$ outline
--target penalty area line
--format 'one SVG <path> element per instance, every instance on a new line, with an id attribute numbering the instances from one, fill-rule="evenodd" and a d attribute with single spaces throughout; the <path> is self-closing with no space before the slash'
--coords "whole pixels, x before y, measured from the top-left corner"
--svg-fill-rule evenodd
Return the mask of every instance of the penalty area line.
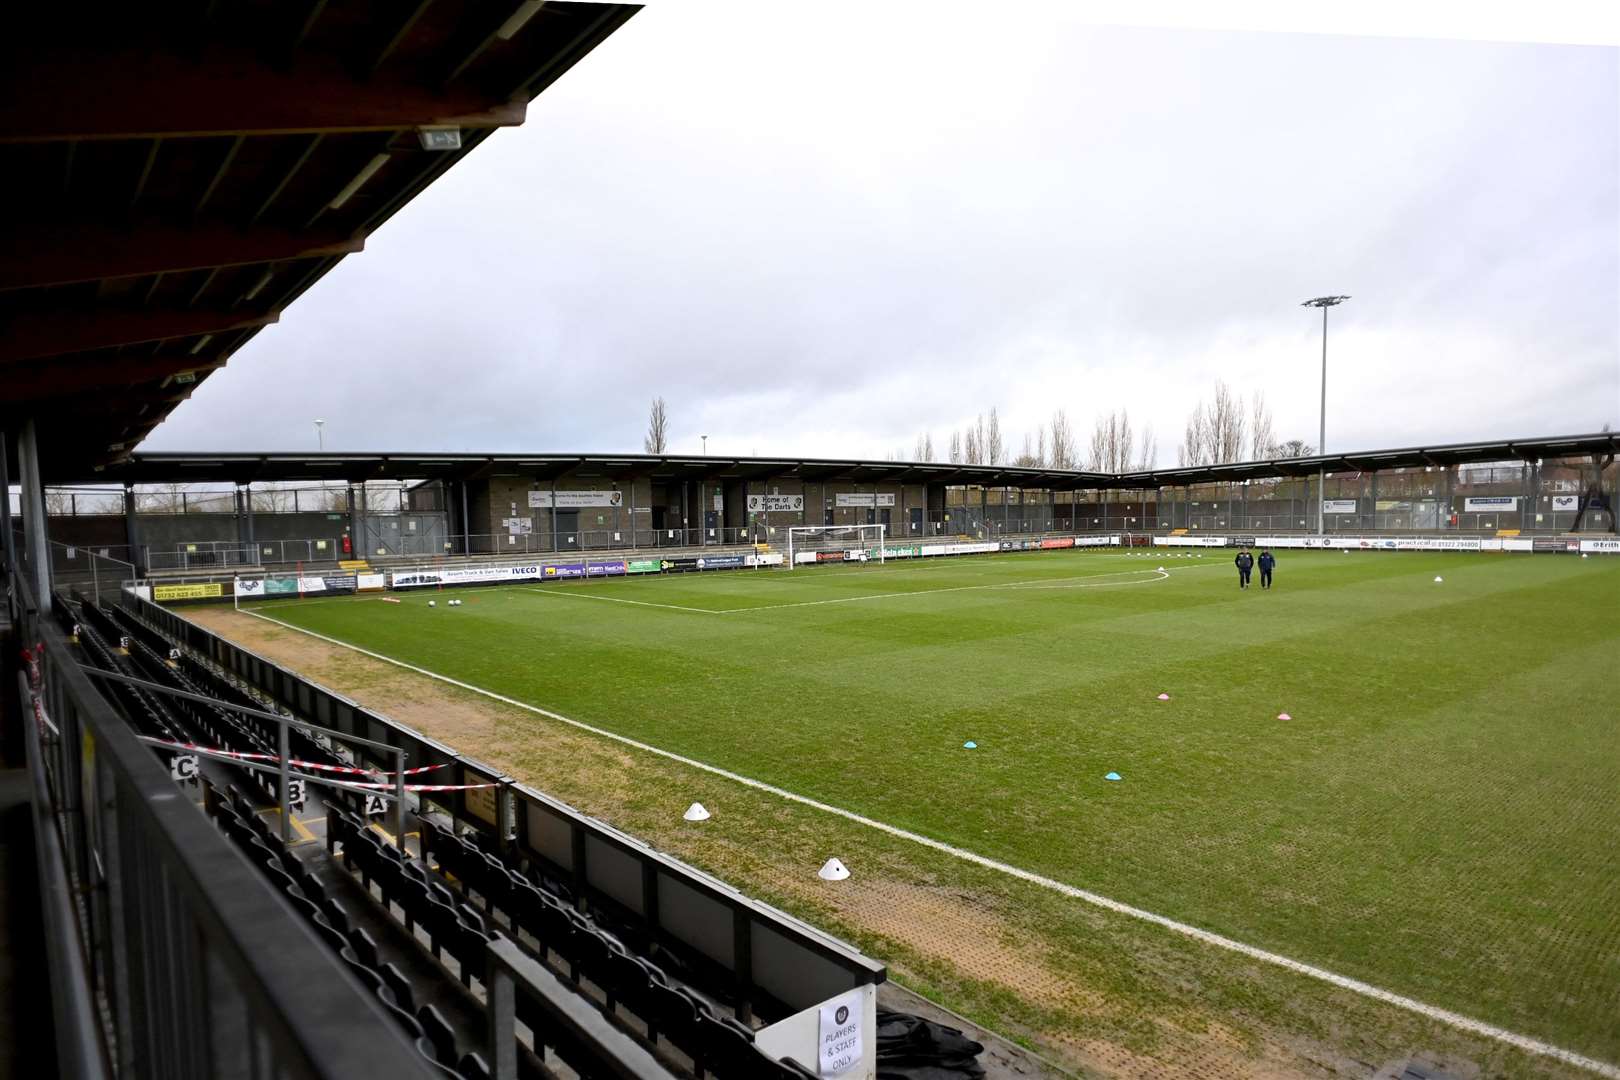
<path id="1" fill-rule="evenodd" d="M 1530 1054 L 1552 1058 L 1614 1080 L 1620 1080 L 1620 1066 L 1600 1060 L 1312 965 L 1099 894 L 752 778 L 480 687 L 257 612 L 243 613 L 455 687 L 734 782 L 818 810 L 1115 913 L 1160 927 L 1179 935 L 1277 967 L 1516 1048 Z"/>

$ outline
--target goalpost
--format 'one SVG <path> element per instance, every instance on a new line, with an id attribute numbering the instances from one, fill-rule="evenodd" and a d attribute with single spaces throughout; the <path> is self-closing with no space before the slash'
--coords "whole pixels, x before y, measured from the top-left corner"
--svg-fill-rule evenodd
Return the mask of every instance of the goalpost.
<path id="1" fill-rule="evenodd" d="M 884 554 L 886 526 L 877 524 L 839 526 L 788 526 L 787 557 L 784 566 L 790 570 L 800 565 L 836 562 L 885 562 Z"/>

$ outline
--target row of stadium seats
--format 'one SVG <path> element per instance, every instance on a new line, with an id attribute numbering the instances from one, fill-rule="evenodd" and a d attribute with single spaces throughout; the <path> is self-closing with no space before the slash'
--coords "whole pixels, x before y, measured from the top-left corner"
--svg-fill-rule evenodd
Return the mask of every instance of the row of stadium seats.
<path id="1" fill-rule="evenodd" d="M 413 989 L 396 965 L 381 960 L 374 938 L 362 927 L 352 926 L 348 911 L 336 898 L 329 897 L 317 877 L 294 855 L 234 787 L 223 794 L 205 779 L 205 806 L 222 829 L 276 885 L 342 959 L 361 983 L 369 988 L 416 1045 L 419 1051 L 443 1075 L 461 1080 L 488 1080 L 492 1073 L 482 1056 L 473 1051 L 459 1056 L 454 1029 L 433 1004 L 416 1005 Z"/>
<path id="2" fill-rule="evenodd" d="M 118 631 L 132 639 L 132 644 L 140 647 L 150 666 L 155 662 L 154 680 L 225 702 L 263 710 L 265 707 L 215 672 L 178 649 L 162 632 L 121 609 L 114 609 L 110 614 L 97 610 L 99 615 L 113 623 Z M 217 707 L 208 711 L 218 716 L 230 732 L 239 732 L 254 745 L 251 749 L 275 753 L 280 734 L 272 722 L 223 707 Z M 338 756 L 304 730 L 293 726 L 288 733 L 289 752 L 295 758 L 331 765 L 348 766 L 350 762 Z M 267 774 L 259 773 L 254 781 L 274 798 L 274 780 Z M 172 664 L 166 661 L 172 648 L 181 653 L 179 659 Z M 245 750 L 247 746 L 221 742 L 228 749 Z M 333 792 L 327 799 L 344 797 Z"/>
<path id="3" fill-rule="evenodd" d="M 640 1022 L 653 1046 L 661 1037 L 692 1061 L 697 1072 L 722 1079 L 795 1078 L 815 1075 L 793 1061 L 776 1061 L 755 1046 L 753 1030 L 731 1017 L 717 1015 L 702 997 L 671 979 L 652 961 L 631 954 L 615 936 L 597 927 L 590 918 L 540 889 L 493 855 L 423 816 L 419 820 L 423 852 L 467 891 L 479 895 L 492 918 L 497 909 L 503 914 L 521 946 L 525 934 L 543 963 L 555 954 L 576 986 L 586 980 L 605 996 L 605 1012 L 623 1011 Z"/>
<path id="4" fill-rule="evenodd" d="M 142 688 L 121 683 L 112 683 L 110 687 L 111 696 L 120 703 L 131 724 L 143 735 L 174 741 L 185 741 L 186 734 L 160 701 Z M 68 630 L 77 624 L 79 628 L 79 646 L 91 666 L 101 670 L 129 674 L 114 648 L 94 626 L 80 623 L 77 614 L 65 604 L 57 607 Z"/>

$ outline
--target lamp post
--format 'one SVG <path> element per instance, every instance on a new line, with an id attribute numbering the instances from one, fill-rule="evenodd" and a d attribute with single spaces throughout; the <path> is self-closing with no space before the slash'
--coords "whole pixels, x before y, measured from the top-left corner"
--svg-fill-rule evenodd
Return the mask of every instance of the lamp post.
<path id="1" fill-rule="evenodd" d="M 706 448 L 707 436 L 708 435 L 704 434 L 699 436 L 702 441 L 702 452 L 705 457 L 706 455 Z"/>
<path id="2" fill-rule="evenodd" d="M 1345 295 L 1331 295 L 1314 298 L 1303 302 L 1302 306 L 1319 307 L 1323 312 L 1321 387 L 1318 456 L 1325 455 L 1325 392 L 1327 345 L 1327 314 L 1330 307 L 1339 305 L 1352 297 Z M 1319 469 L 1318 500 L 1318 536 L 1325 533 L 1325 459 Z"/>
<path id="3" fill-rule="evenodd" d="M 318 447 L 323 453 L 324 449 L 324 426 L 325 420 L 317 418 L 313 422 L 317 431 L 318 441 Z"/>

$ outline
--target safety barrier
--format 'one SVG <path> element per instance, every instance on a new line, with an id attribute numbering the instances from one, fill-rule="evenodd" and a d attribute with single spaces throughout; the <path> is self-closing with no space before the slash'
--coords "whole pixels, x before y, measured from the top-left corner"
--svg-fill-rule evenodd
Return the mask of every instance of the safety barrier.
<path id="1" fill-rule="evenodd" d="M 742 1014 L 774 1019 L 802 1010 L 835 994 L 884 981 L 885 966 L 812 927 L 505 775 L 497 770 L 228 641 L 131 591 L 123 596 L 125 608 L 198 657 L 292 713 L 325 728 L 402 748 L 411 766 L 436 766 L 447 784 L 496 786 L 419 794 L 421 813 L 442 812 L 459 826 L 483 835 L 493 850 L 568 882 L 581 908 L 601 909 L 724 986 Z M 392 759 L 367 746 L 354 746 L 354 759 L 367 768 L 390 769 Z M 380 798 L 370 810 L 383 811 Z"/>
<path id="2" fill-rule="evenodd" d="M 37 609 L 21 576 L 12 576 L 10 601 L 14 626 L 31 648 L 32 673 L 23 684 L 24 706 L 34 711 L 27 742 L 42 833 L 42 897 L 47 906 L 53 1000 L 65 1025 L 58 1033 L 59 1070 L 70 1076 L 157 1076 L 186 1080 L 244 1074 L 341 1079 L 370 1074 L 425 1079 L 433 1075 L 376 1004 L 357 994 L 341 967 L 222 836 L 177 793 L 173 780 L 85 673 L 63 631 Z M 64 927 L 78 937 L 77 949 L 63 940 Z M 86 1028 L 86 1004 L 97 1022 Z"/>

